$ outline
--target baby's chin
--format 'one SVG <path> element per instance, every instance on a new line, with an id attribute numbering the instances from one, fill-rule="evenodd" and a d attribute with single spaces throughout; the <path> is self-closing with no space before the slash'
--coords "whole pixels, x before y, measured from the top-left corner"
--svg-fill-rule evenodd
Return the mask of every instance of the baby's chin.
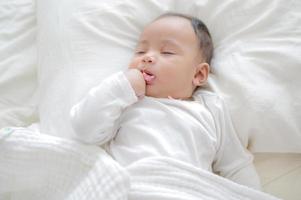
<path id="1" fill-rule="evenodd" d="M 168 95 L 161 93 L 157 91 L 152 88 L 150 87 L 152 86 L 148 86 L 146 87 L 146 91 L 145 95 L 149 97 L 160 98 L 168 98 Z"/>
<path id="2" fill-rule="evenodd" d="M 177 95 L 170 93 L 159 92 L 152 89 L 147 86 L 145 96 L 156 98 L 160 98 L 173 99 L 179 99 L 179 100 L 189 99 L 192 97 L 190 96 L 191 97 L 186 97 L 182 94 L 183 95 Z"/>

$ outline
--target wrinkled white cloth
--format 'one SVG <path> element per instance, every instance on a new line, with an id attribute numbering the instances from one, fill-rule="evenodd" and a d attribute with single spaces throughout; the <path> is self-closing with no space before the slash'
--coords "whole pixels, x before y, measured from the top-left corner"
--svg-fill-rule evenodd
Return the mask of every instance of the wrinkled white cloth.
<path id="1" fill-rule="evenodd" d="M 2 0 L 0 3 L 0 128 L 11 126 L 26 126 L 38 120 L 38 111 L 37 107 L 38 102 L 37 89 L 38 84 L 36 66 L 37 68 L 37 58 L 36 35 L 37 31 L 36 16 L 36 5 L 34 0 L 16 0 L 10 1 Z"/>
<path id="2" fill-rule="evenodd" d="M 301 3 L 297 0 L 248 1 L 242 0 L 225 1 L 215 0 L 194 0 L 189 2 L 180 0 L 85 0 L 37 0 L 38 33 L 39 71 L 39 113 L 42 132 L 69 138 L 72 133 L 69 117 L 70 109 L 94 83 L 118 71 L 126 69 L 132 56 L 140 33 L 144 26 L 160 15 L 166 12 L 174 12 L 191 15 L 203 20 L 210 30 L 215 48 L 214 55 L 211 65 L 212 73 L 209 78 L 209 85 L 212 90 L 223 97 L 229 109 L 235 127 L 243 144 L 254 152 L 290 152 L 301 153 L 301 92 L 300 88 L 301 44 Z"/>
<path id="3" fill-rule="evenodd" d="M 82 141 L 101 145 L 105 144 L 105 148 L 116 161 L 123 166 L 127 166 L 134 162 L 147 157 L 162 156 L 184 161 L 202 169 L 220 174 L 222 176 L 242 184 L 259 189 L 260 187 L 259 179 L 252 163 L 252 155 L 244 149 L 237 136 L 234 129 L 229 115 L 221 98 L 215 94 L 208 92 L 200 92 L 196 93 L 193 100 L 183 100 L 163 98 L 155 98 L 146 96 L 142 99 L 138 100 L 133 89 L 122 71 L 109 77 L 91 89 L 87 95 L 77 104 L 71 109 L 71 120 L 77 137 Z"/>
<path id="4" fill-rule="evenodd" d="M 133 163 L 126 168 L 122 167 L 114 161 L 102 150 L 98 146 L 85 145 L 72 141 L 41 134 L 30 129 L 22 128 L 5 128 L 0 131 L 0 200 L 106 200 L 155 200 L 197 200 L 201 199 L 205 200 L 209 199 L 222 200 L 226 199 L 233 200 L 255 199 L 258 200 L 277 200 L 274 197 L 238 184 L 183 162 L 165 157 L 150 157 Z"/>
<path id="5" fill-rule="evenodd" d="M 181 161 L 165 157 L 150 157 L 134 163 L 127 168 L 130 174 L 131 188 L 129 195 L 130 200 L 178 200 L 237 200 L 277 200 L 277 198 L 265 193 L 249 188 L 208 172 Z"/>
<path id="6" fill-rule="evenodd" d="M 100 148 L 95 146 L 81 144 L 77 142 L 47 135 L 25 128 L 4 128 L 0 130 L 0 199 L 3 200 L 91 200 L 118 200 L 127 199 L 129 187 L 129 177 L 127 172 Z"/>

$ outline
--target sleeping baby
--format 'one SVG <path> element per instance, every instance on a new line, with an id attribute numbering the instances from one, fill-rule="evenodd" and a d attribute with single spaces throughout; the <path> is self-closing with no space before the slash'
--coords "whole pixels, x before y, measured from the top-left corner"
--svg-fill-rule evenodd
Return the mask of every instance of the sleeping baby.
<path id="1" fill-rule="evenodd" d="M 133 57 L 126 71 L 117 73 L 109 77 L 91 89 L 87 95 L 71 109 L 71 122 L 78 139 L 84 142 L 102 145 L 115 160 L 123 166 L 127 166 L 134 162 L 147 157 L 167 157 L 185 162 L 207 171 L 212 172 L 236 182 L 253 188 L 260 189 L 260 183 L 253 164 L 253 157 L 242 145 L 236 134 L 229 115 L 221 98 L 212 93 L 201 89 L 206 84 L 210 69 L 210 62 L 213 52 L 213 46 L 210 34 L 205 24 L 197 18 L 179 14 L 169 13 L 160 16 L 144 28 L 141 34 Z"/>

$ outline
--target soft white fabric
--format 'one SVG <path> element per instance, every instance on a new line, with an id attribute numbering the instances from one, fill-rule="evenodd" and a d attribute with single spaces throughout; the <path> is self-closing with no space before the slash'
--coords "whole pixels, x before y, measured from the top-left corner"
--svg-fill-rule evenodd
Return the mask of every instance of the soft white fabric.
<path id="1" fill-rule="evenodd" d="M 36 69 L 37 64 L 36 59 L 36 26 L 35 3 L 31 0 L 14 0 L 12 1 L 0 1 L 0 128 L 8 126 L 26 126 L 37 120 L 37 111 L 36 90 L 37 86 Z"/>
<path id="2" fill-rule="evenodd" d="M 200 200 L 198 199 L 207 200 L 225 200 L 223 199 L 232 200 L 277 200 L 278 198 L 272 196 L 250 188 L 240 185 L 216 175 L 209 173 L 205 170 L 200 169 L 181 161 L 164 157 L 150 157 L 134 163 L 127 168 L 130 175 L 131 187 L 129 194 L 129 200 L 177 200 Z"/>
<path id="3" fill-rule="evenodd" d="M 22 199 L 27 200 L 96 200 L 104 199 L 117 200 L 127 199 L 129 184 L 129 176 L 125 169 L 121 168 L 118 164 L 99 147 L 83 145 L 77 142 L 67 140 L 46 135 L 30 129 L 22 128 L 5 128 L 0 131 L 0 199 L 18 200 Z"/>
<path id="4" fill-rule="evenodd" d="M 39 79 L 41 96 L 40 105 L 41 127 L 42 131 L 63 137 L 70 137 L 72 132 L 68 118 L 68 114 L 71 107 L 94 83 L 115 72 L 126 68 L 139 34 L 143 26 L 159 15 L 166 11 L 174 11 L 193 15 L 203 20 L 208 26 L 212 33 L 215 49 L 215 56 L 212 63 L 212 69 L 213 73 L 209 81 L 211 88 L 224 98 L 229 108 L 236 129 L 244 145 L 257 152 L 301 152 L 301 93 L 300 67 L 301 37 L 300 2 L 292 0 L 252 1 L 239 0 L 235 1 L 201 0 L 190 1 L 182 0 L 168 0 L 164 1 L 154 0 L 117 0 L 109 1 L 89 0 L 85 1 L 77 0 L 54 0 L 50 1 L 38 0 L 39 56 Z"/>
<path id="5" fill-rule="evenodd" d="M 76 142 L 42 134 L 25 128 L 7 128 L 0 130 L 0 199 L 21 200 L 19 199 L 34 200 L 52 200 L 56 199 L 65 200 L 98 200 L 102 199 L 109 200 L 136 199 L 151 200 L 156 199 L 160 200 L 181 199 L 185 200 L 208 199 L 225 199 L 242 200 L 240 199 L 273 200 L 277 199 L 268 195 L 234 183 L 230 181 L 206 172 L 189 165 L 182 162 L 165 158 L 151 158 L 134 163 L 127 168 L 121 167 L 114 161 L 102 150 L 99 147 L 80 144 Z"/>
<path id="6" fill-rule="evenodd" d="M 132 87 L 122 71 L 109 77 L 99 84 L 92 88 L 86 96 L 77 104 L 71 110 L 71 120 L 77 137 L 86 142 L 94 144 L 105 145 L 106 149 L 109 153 L 117 162 L 123 166 L 127 166 L 132 163 L 147 157 L 162 156 L 171 158 L 183 161 L 210 172 L 214 171 L 222 176 L 242 184 L 259 189 L 260 187 L 259 179 L 252 163 L 252 157 L 242 146 L 234 130 L 229 116 L 226 111 L 221 99 L 215 94 L 206 92 L 199 92 L 193 101 L 160 98 L 146 97 L 138 100 Z"/>

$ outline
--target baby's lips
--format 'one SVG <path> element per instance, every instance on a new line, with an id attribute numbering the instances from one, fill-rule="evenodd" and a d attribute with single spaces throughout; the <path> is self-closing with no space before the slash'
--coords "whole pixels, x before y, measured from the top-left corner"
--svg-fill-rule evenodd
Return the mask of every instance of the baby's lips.
<path id="1" fill-rule="evenodd" d="M 144 78 L 144 79 L 148 85 L 152 84 L 155 78 L 155 76 L 151 74 L 147 73 L 143 71 L 142 73 Z"/>

